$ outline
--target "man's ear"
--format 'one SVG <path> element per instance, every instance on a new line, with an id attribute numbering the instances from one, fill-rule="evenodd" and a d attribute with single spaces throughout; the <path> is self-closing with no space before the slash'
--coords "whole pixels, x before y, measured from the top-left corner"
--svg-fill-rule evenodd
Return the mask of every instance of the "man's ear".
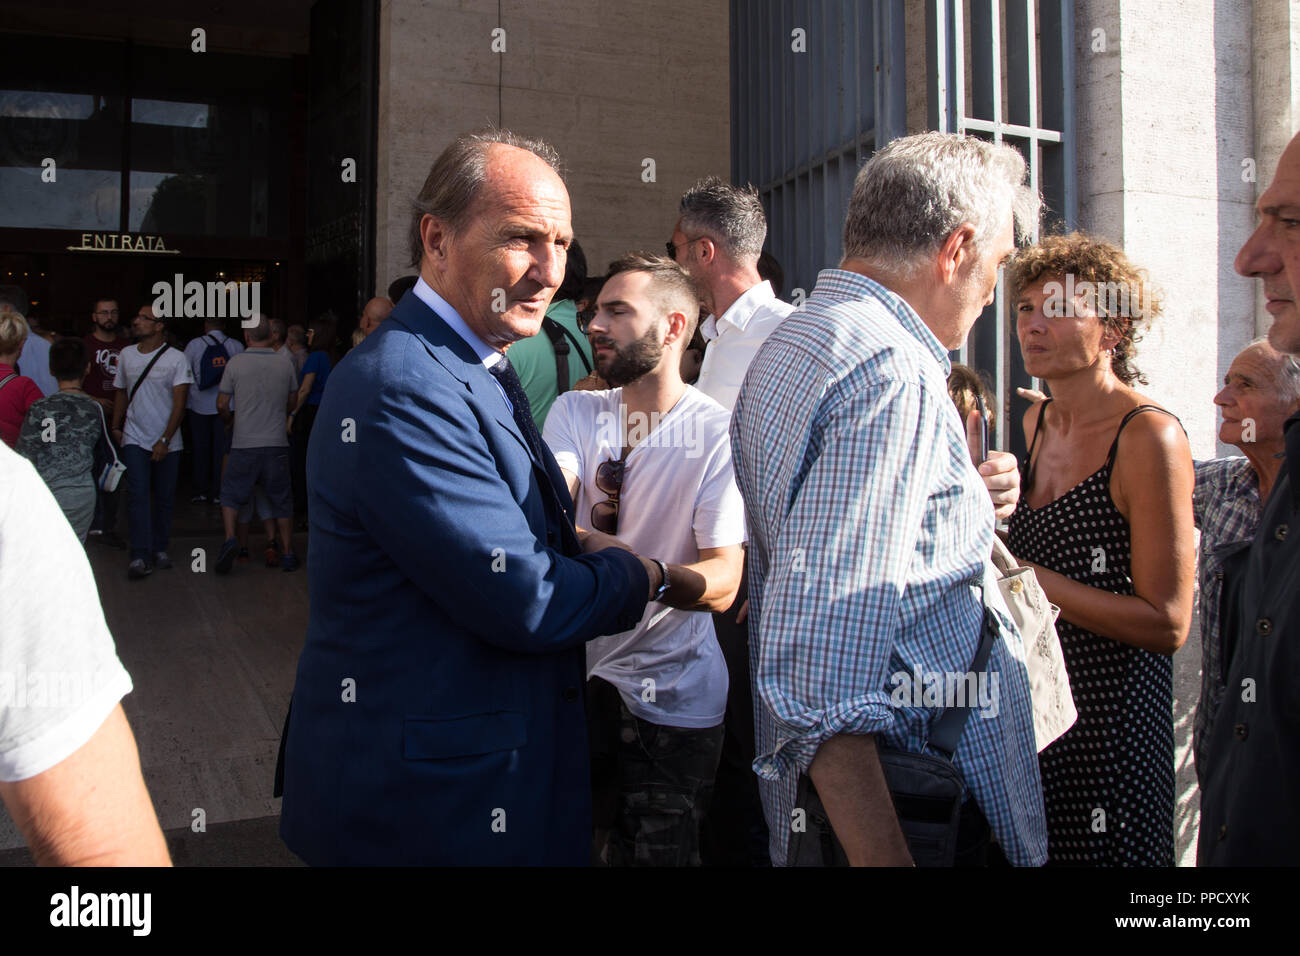
<path id="1" fill-rule="evenodd" d="M 951 232 L 941 246 L 935 263 L 936 277 L 942 285 L 948 285 L 954 282 L 961 269 L 974 255 L 974 227 L 968 223 L 963 223 Z"/>
<path id="2" fill-rule="evenodd" d="M 425 214 L 421 219 L 419 230 L 424 253 L 430 260 L 435 262 L 445 257 L 447 241 L 450 236 L 450 231 L 444 221 L 431 214 Z"/>
<path id="3" fill-rule="evenodd" d="M 701 237 L 694 245 L 698 248 L 697 257 L 699 262 L 704 265 L 711 265 L 716 262 L 719 255 L 719 250 L 715 242 L 710 237 Z"/>
<path id="4" fill-rule="evenodd" d="M 677 309 L 668 314 L 667 318 L 668 326 L 668 331 L 665 338 L 665 345 L 673 343 L 684 336 L 687 323 L 687 319 L 686 314 Z"/>

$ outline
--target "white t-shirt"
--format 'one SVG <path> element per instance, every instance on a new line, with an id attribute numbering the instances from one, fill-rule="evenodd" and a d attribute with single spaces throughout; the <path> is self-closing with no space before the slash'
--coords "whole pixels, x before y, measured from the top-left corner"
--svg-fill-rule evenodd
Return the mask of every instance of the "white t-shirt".
<path id="1" fill-rule="evenodd" d="M 144 382 L 128 406 L 124 430 L 124 444 L 137 446 L 151 450 L 155 442 L 163 436 L 171 415 L 173 388 L 178 385 L 194 383 L 194 376 L 190 365 L 182 351 L 169 347 L 153 366 Z M 116 388 L 124 390 L 128 395 L 147 365 L 155 358 L 157 350 L 142 355 L 137 344 L 122 349 L 114 382 Z M 169 452 L 176 452 L 184 449 L 179 426 L 169 443 Z"/>
<path id="2" fill-rule="evenodd" d="M 629 422 L 628 437 L 644 436 L 628 456 L 621 494 L 617 536 L 641 554 L 671 564 L 697 563 L 700 549 L 739 545 L 745 540 L 743 502 L 733 477 L 728 411 L 694 388 L 689 386 L 677 404 L 658 421 Z M 710 613 L 686 611 L 651 602 L 636 629 L 591 640 L 586 647 L 588 673 L 617 686 L 628 709 L 642 719 L 664 726 L 705 729 L 723 722 L 728 686 L 727 672 Z M 561 469 L 580 478 L 575 512 L 580 526 L 589 527 L 592 506 L 608 497 L 595 486 L 596 469 L 606 460 L 620 458 L 623 444 L 619 410 L 622 389 L 565 392 L 554 402 L 545 424 L 544 436 Z"/>
<path id="3" fill-rule="evenodd" d="M 208 347 L 214 344 L 222 344 L 229 358 L 244 352 L 244 345 L 219 330 L 208 331 L 192 340 L 185 347 L 184 354 L 191 367 L 194 383 L 190 389 L 187 398 L 187 408 L 197 414 L 208 415 L 218 415 L 216 404 L 219 389 L 216 384 L 205 392 L 197 387 L 201 377 L 201 359 Z"/>
<path id="4" fill-rule="evenodd" d="M 119 660 L 99 602 L 97 587 L 83 548 L 48 488 L 29 462 L 0 442 L 0 592 L 3 602 L 0 618 L 0 781 L 25 780 L 53 767 L 84 745 L 96 732 L 121 698 L 133 688 L 129 677 Z"/>

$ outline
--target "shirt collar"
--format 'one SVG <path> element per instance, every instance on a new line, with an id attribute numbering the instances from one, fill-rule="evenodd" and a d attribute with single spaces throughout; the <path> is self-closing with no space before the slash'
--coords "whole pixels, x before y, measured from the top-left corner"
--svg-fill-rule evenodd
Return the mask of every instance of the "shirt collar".
<path id="1" fill-rule="evenodd" d="M 887 308 L 899 321 L 901 325 L 929 351 L 940 365 L 946 378 L 951 371 L 951 360 L 948 352 L 912 307 L 900 296 L 881 284 L 859 273 L 837 269 L 824 269 L 819 274 L 815 291 L 837 298 L 872 298 Z"/>
<path id="2" fill-rule="evenodd" d="M 454 308 L 425 282 L 422 277 L 417 280 L 413 290 L 416 295 L 468 344 L 484 367 L 490 370 L 503 358 L 502 354 L 488 346 L 473 332 Z"/>
<path id="3" fill-rule="evenodd" d="M 725 322 L 742 331 L 746 328 L 754 313 L 762 305 L 777 298 L 768 280 L 762 280 L 742 294 L 720 317 L 708 316 L 701 326 L 701 333 L 708 342 L 720 335 L 719 326 Z"/>

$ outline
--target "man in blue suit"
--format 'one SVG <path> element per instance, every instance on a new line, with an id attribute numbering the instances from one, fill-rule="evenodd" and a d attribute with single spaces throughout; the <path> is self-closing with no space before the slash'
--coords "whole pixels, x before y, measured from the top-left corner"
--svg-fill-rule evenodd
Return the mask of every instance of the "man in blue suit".
<path id="1" fill-rule="evenodd" d="M 535 334 L 562 278 L 571 231 L 568 197 L 551 147 L 501 131 L 459 137 L 436 161 L 415 204 L 410 240 L 421 281 L 331 375 L 308 451 L 310 626 L 299 664 L 284 748 L 281 835 L 291 850 L 313 865 L 390 864 L 586 864 L 592 839 L 584 706 L 584 642 L 637 626 L 648 601 L 666 587 L 662 563 L 635 555 L 599 533 L 575 532 L 567 484 L 533 424 L 525 396 L 504 354 L 511 342 Z"/>

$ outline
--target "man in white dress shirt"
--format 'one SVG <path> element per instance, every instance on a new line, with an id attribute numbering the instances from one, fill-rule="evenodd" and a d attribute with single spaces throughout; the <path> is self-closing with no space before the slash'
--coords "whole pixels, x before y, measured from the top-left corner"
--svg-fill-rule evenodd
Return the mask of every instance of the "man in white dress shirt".
<path id="1" fill-rule="evenodd" d="M 794 308 L 777 298 L 770 283 L 758 273 L 758 262 L 766 234 L 766 219 L 757 192 L 751 185 L 741 189 L 712 176 L 695 184 L 683 195 L 668 252 L 695 280 L 710 314 L 700 324 L 707 346 L 695 387 L 731 412 L 748 368 L 765 339 Z M 747 585 L 743 580 L 736 602 L 725 612 L 714 614 L 715 629 L 727 663 L 730 679 L 725 723 L 726 736 L 711 809 L 701 827 L 701 854 L 706 865 L 765 865 L 768 861 L 766 828 L 752 764 L 754 756 L 754 728 L 748 657 L 748 631 L 745 622 Z"/>
<path id="2" fill-rule="evenodd" d="M 682 196 L 679 217 L 669 246 L 669 253 L 698 284 L 710 314 L 701 324 L 701 331 L 708 344 L 696 387 L 731 411 L 748 366 L 767 336 L 794 308 L 776 297 L 770 283 L 759 276 L 758 261 L 766 234 L 766 221 L 761 203 L 753 187 L 737 188 L 713 176 L 694 185 Z"/>

